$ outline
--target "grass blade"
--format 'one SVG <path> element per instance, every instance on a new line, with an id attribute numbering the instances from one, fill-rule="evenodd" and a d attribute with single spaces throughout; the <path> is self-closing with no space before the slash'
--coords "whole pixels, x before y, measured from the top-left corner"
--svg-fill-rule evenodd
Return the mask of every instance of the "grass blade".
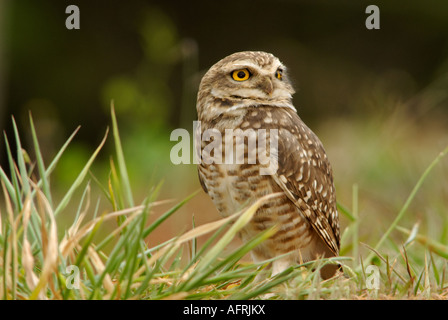
<path id="1" fill-rule="evenodd" d="M 14 201 L 15 199 L 15 188 L 14 186 L 9 179 L 3 169 L 3 168 L 0 167 L 0 180 L 4 183 L 9 195 L 13 197 Z M 15 200 L 14 203 L 16 203 Z"/>
<path id="2" fill-rule="evenodd" d="M 259 199 L 241 214 L 238 219 L 221 238 L 214 246 L 202 259 L 193 273 L 191 280 L 184 290 L 188 291 L 194 287 L 209 274 L 207 271 L 215 260 L 217 259 L 224 249 L 241 229 L 250 221 L 255 214 L 259 207 L 266 201 L 274 197 L 278 196 L 278 194 L 270 194 Z"/>
<path id="3" fill-rule="evenodd" d="M 13 128 L 14 132 L 16 145 L 17 153 L 17 158 L 18 168 L 20 173 L 22 186 L 24 194 L 28 195 L 30 192 L 30 185 L 28 181 L 28 171 L 27 173 L 25 162 L 24 155 L 17 127 L 14 117 L 12 117 Z"/>
<path id="4" fill-rule="evenodd" d="M 399 222 L 403 217 L 424 181 L 431 171 L 441 160 L 448 152 L 448 147 L 446 147 L 432 162 L 423 173 L 417 182 L 407 199 L 405 203 L 399 212 L 396 217 L 387 230 L 380 239 L 374 248 L 376 250 L 378 250 L 391 233 L 397 226 Z M 369 264 L 372 259 L 376 254 L 372 251 L 366 259 L 366 264 Z"/>
<path id="5" fill-rule="evenodd" d="M 48 167 L 46 171 L 46 177 L 49 178 L 51 174 L 52 173 L 61 157 L 81 127 L 79 125 L 69 137 L 64 144 L 60 149 Z M 38 187 L 40 187 L 42 183 L 42 179 L 37 183 Z"/>
<path id="6" fill-rule="evenodd" d="M 130 185 L 128 174 L 123 151 L 119 134 L 117 122 L 115 114 L 114 105 L 112 101 L 111 106 L 111 111 L 112 123 L 113 133 L 119 170 L 126 198 L 129 206 L 134 207 L 134 202 L 132 192 Z"/>
<path id="7" fill-rule="evenodd" d="M 11 176 L 12 184 L 14 188 L 14 193 L 10 195 L 14 203 L 14 207 L 18 209 L 19 211 L 21 210 L 23 205 L 22 206 L 21 194 L 18 179 L 16 172 L 15 162 L 14 162 L 9 144 L 6 134 L 7 133 L 4 133 L 5 139 L 5 143 L 7 154 L 10 172 Z"/>
<path id="8" fill-rule="evenodd" d="M 198 190 L 192 194 L 187 197 L 179 203 L 177 204 L 172 208 L 166 212 L 148 227 L 144 230 L 143 235 L 144 239 L 145 238 L 152 232 L 164 221 L 183 206 L 186 203 L 192 198 L 200 191 Z"/>
<path id="9" fill-rule="evenodd" d="M 53 206 L 52 202 L 52 198 L 50 190 L 50 183 L 46 171 L 42 156 L 40 149 L 34 124 L 31 113 L 31 111 L 29 115 L 30 120 L 30 124 L 32 137 L 34 146 L 38 168 L 39 175 L 41 179 L 42 183 L 42 186 L 44 194 L 51 206 Z"/>
<path id="10" fill-rule="evenodd" d="M 73 194 L 80 185 L 89 171 L 89 169 L 99 152 L 102 148 L 106 140 L 108 133 L 109 130 L 107 129 L 104 137 L 100 144 L 94 152 L 74 182 L 57 207 L 54 212 L 54 215 L 57 216 L 67 205 L 71 198 Z"/>
<path id="11" fill-rule="evenodd" d="M 425 236 L 420 234 L 416 234 L 411 230 L 409 230 L 400 226 L 397 226 L 397 230 L 409 236 L 411 236 L 412 234 L 413 239 L 425 246 L 427 246 L 430 251 L 446 259 L 448 259 L 448 246 L 445 245 L 437 241 L 431 239 Z"/>

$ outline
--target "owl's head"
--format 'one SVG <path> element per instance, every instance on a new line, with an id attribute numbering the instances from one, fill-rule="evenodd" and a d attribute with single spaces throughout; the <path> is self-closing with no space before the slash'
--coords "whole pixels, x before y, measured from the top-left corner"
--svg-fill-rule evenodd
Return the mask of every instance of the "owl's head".
<path id="1" fill-rule="evenodd" d="M 199 89 L 197 107 L 198 113 L 200 117 L 205 114 L 209 117 L 215 117 L 224 112 L 231 112 L 235 110 L 247 107 L 265 105 L 291 108 L 295 110 L 292 104 L 292 97 L 294 90 L 288 78 L 286 67 L 273 55 L 269 53 L 256 51 L 245 51 L 235 53 L 226 57 L 218 62 L 209 69 L 202 79 Z"/>

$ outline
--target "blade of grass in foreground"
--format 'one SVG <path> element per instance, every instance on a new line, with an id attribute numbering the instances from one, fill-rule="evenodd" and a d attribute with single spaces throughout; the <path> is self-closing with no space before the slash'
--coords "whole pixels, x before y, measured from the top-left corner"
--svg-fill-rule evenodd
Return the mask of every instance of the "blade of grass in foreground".
<path id="1" fill-rule="evenodd" d="M 5 185 L 6 190 L 7 188 L 8 193 L 10 196 L 14 196 L 15 194 L 15 190 L 13 185 L 7 176 L 2 167 L 0 167 L 0 179 Z"/>
<path id="2" fill-rule="evenodd" d="M 200 190 L 196 191 L 187 197 L 179 203 L 165 213 L 157 219 L 157 220 L 144 230 L 143 235 L 144 239 L 146 237 L 152 232 L 164 221 L 174 213 L 177 211 L 186 203 L 197 194 Z"/>
<path id="3" fill-rule="evenodd" d="M 60 149 L 48 167 L 46 171 L 46 175 L 47 179 L 53 171 L 55 169 L 56 165 L 67 148 L 77 133 L 80 129 L 80 126 L 78 126 L 66 141 L 62 147 Z M 39 188 L 40 187 L 42 183 L 42 177 L 41 179 L 37 184 Z"/>
<path id="4" fill-rule="evenodd" d="M 271 194 L 261 198 L 244 211 L 238 219 L 222 237 L 213 247 L 210 251 L 206 253 L 194 270 L 189 280 L 182 285 L 182 290 L 188 291 L 196 286 L 205 278 L 210 274 L 210 266 L 219 256 L 225 248 L 242 228 L 251 220 L 258 208 L 266 201 L 271 198 L 278 196 L 278 194 Z"/>
<path id="5" fill-rule="evenodd" d="M 36 190 L 38 198 L 44 210 L 41 215 L 42 226 L 44 226 L 45 221 L 44 219 L 45 213 L 50 221 L 48 228 L 42 227 L 41 230 L 43 231 L 42 238 L 46 239 L 45 249 L 43 247 L 44 257 L 43 264 L 39 280 L 29 298 L 31 300 L 37 299 L 41 291 L 44 290 L 47 285 L 51 280 L 51 278 L 57 268 L 59 255 L 57 231 L 57 223 L 52 209 L 41 190 Z"/>
<path id="6" fill-rule="evenodd" d="M 144 244 L 144 238 L 142 235 L 147 218 L 149 214 L 151 203 L 148 203 L 140 215 L 138 223 L 136 223 L 136 227 L 133 232 L 135 235 L 134 242 L 130 243 L 127 250 L 129 253 L 126 262 L 125 267 L 122 272 L 122 275 L 124 275 L 124 279 L 127 279 L 127 285 L 124 294 L 124 299 L 128 299 L 131 294 L 131 286 L 133 282 L 134 274 L 135 274 L 139 264 L 138 261 L 142 260 L 138 256 L 142 244 Z"/>
<path id="7" fill-rule="evenodd" d="M 448 259 L 448 247 L 445 245 L 420 234 L 416 234 L 414 237 L 418 242 L 428 247 L 429 250 L 446 259 Z M 397 230 L 407 235 L 411 235 L 412 231 L 407 229 L 400 226 L 397 226 Z"/>
<path id="8" fill-rule="evenodd" d="M 421 176 L 401 209 L 395 219 L 391 224 L 387 230 L 383 235 L 374 248 L 375 250 L 379 249 L 387 238 L 396 227 L 406 212 L 415 196 L 425 180 L 431 171 L 441 160 L 448 152 L 448 147 L 446 147 L 433 161 L 427 168 Z M 375 253 L 371 252 L 364 262 L 369 265 L 371 261 L 375 255 Z"/>
<path id="9" fill-rule="evenodd" d="M 35 128 L 31 113 L 31 111 L 29 115 L 30 121 L 31 133 L 33 141 L 36 158 L 37 162 L 39 175 L 41 178 L 43 191 L 46 198 L 52 207 L 53 205 L 52 198 L 50 190 L 50 183 L 48 178 L 46 174 L 45 173 L 46 171 L 39 145 Z"/>
<path id="10" fill-rule="evenodd" d="M 118 129 L 117 121 L 116 119 L 113 101 L 112 100 L 111 107 L 111 112 L 113 132 L 117 158 L 118 162 L 118 166 L 123 186 L 127 201 L 129 206 L 134 207 L 134 202 L 132 192 L 130 185 L 128 174 L 122 147 Z"/>
<path id="11" fill-rule="evenodd" d="M 18 167 L 20 175 L 22 186 L 22 190 L 25 194 L 29 194 L 30 192 L 30 185 L 28 179 L 28 174 L 26 168 L 24 156 L 18 131 L 16 123 L 14 117 L 12 117 L 13 128 L 14 132 L 17 151 L 17 157 Z"/>
<path id="12" fill-rule="evenodd" d="M 82 182 L 87 174 L 89 170 L 89 169 L 99 152 L 102 148 L 103 147 L 107 137 L 109 129 L 107 129 L 104 137 L 100 144 L 94 152 L 76 179 L 57 207 L 54 211 L 54 215 L 57 216 L 67 205 L 71 198 L 73 194 Z"/>
<path id="13" fill-rule="evenodd" d="M 25 165 L 25 161 L 21 146 L 17 129 L 13 120 L 13 125 L 15 129 L 15 135 L 19 167 L 17 167 L 13 159 L 12 154 L 7 137 L 5 132 L 5 142 L 10 170 L 11 177 L 13 184 L 14 190 L 14 194 L 9 194 L 14 203 L 14 208 L 17 212 L 21 212 L 23 209 L 23 205 L 22 198 L 28 196 L 31 191 L 28 178 L 28 174 Z M 38 241 L 40 241 L 39 226 L 39 218 L 35 215 L 31 216 L 32 225 L 29 229 L 31 238 L 33 245 Z"/>
<path id="14" fill-rule="evenodd" d="M 15 164 L 12 155 L 8 139 L 6 135 L 6 133 L 4 133 L 5 141 L 5 145 L 7 153 L 8 160 L 11 177 L 13 188 L 14 186 L 14 194 L 10 194 L 12 200 L 13 200 L 15 208 L 16 208 L 20 211 L 23 207 L 21 199 L 21 194 L 18 179 L 15 168 Z"/>
<path id="15" fill-rule="evenodd" d="M 275 234 L 277 228 L 271 228 L 259 233 L 256 237 L 255 237 L 237 249 L 208 270 L 205 275 L 207 276 L 216 271 L 222 269 L 223 272 L 226 272 L 232 269 L 235 265 L 245 254 L 249 252 L 258 245 Z"/>

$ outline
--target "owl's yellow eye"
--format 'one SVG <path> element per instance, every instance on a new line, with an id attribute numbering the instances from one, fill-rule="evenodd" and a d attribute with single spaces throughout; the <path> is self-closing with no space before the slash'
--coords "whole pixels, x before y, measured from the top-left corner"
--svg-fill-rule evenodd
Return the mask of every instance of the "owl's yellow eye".
<path id="1" fill-rule="evenodd" d="M 283 70 L 279 69 L 277 70 L 275 75 L 277 79 L 282 80 L 283 72 Z"/>
<path id="2" fill-rule="evenodd" d="M 243 81 L 248 80 L 251 75 L 248 69 L 239 69 L 241 70 L 236 70 L 231 73 L 233 80 L 238 81 Z"/>

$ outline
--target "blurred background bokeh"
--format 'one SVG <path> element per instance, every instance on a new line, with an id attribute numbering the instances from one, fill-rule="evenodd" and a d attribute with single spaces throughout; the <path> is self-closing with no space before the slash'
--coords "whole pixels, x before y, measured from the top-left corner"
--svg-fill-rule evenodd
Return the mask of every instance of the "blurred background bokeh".
<path id="1" fill-rule="evenodd" d="M 137 202 L 142 200 L 153 186 L 163 180 L 160 198 L 179 201 L 200 188 L 195 165 L 173 165 L 170 160 L 170 149 L 177 143 L 170 140 L 170 132 L 178 127 L 191 131 L 196 115 L 195 102 L 199 81 L 206 70 L 221 58 L 236 51 L 259 50 L 270 52 L 277 56 L 288 66 L 297 91 L 294 100 L 300 116 L 321 138 L 333 165 L 338 201 L 349 209 L 352 205 L 352 186 L 359 185 L 359 214 L 362 219 L 360 240 L 366 242 L 381 235 L 393 219 L 423 171 L 448 143 L 448 1 L 326 1 L 322 0 L 242 1 L 156 1 L 134 0 L 124 1 L 0 0 L 0 128 L 12 137 L 11 114 L 16 118 L 26 148 L 31 149 L 28 116 L 32 112 L 45 160 L 49 161 L 79 124 L 81 129 L 52 177 L 52 188 L 64 190 L 72 183 L 110 125 L 110 104 L 114 102 L 127 163 Z M 428 178 L 413 204 L 403 225 L 410 228 L 417 220 L 423 224 L 423 231 L 446 243 L 448 239 L 448 162 L 446 158 Z M 206 195 L 202 191 L 157 233 L 164 240 L 190 228 L 193 214 L 198 224 L 218 219 L 219 215 Z M 114 155 L 113 141 L 110 137 L 92 171 L 99 180 L 107 183 L 110 157 Z M 365 28 L 366 6 L 376 4 L 380 10 L 380 30 L 369 30 Z M 68 30 L 65 26 L 66 6 L 76 4 L 80 10 L 80 30 Z M 6 164 L 4 141 L 0 139 L 0 161 L 3 168 Z M 342 230 L 346 221 L 342 216 Z"/>

